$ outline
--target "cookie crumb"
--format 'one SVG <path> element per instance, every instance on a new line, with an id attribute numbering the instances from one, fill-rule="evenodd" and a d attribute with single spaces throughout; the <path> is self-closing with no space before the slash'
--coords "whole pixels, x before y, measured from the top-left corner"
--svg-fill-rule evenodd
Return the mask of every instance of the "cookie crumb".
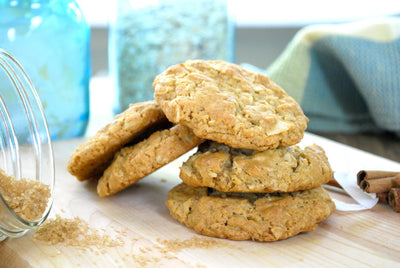
<path id="1" fill-rule="evenodd" d="M 50 186 L 43 183 L 37 180 L 26 179 L 24 178 L 19 180 L 12 176 L 7 175 L 1 168 L 0 171 L 0 193 L 10 208 L 20 217 L 28 221 L 35 221 L 40 219 L 43 215 L 48 205 L 49 200 L 51 196 L 51 191 Z"/>

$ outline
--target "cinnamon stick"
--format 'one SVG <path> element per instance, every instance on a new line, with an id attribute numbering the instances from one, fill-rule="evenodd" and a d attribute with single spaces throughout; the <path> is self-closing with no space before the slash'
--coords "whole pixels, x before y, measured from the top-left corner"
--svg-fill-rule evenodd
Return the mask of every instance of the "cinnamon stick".
<path id="1" fill-rule="evenodd" d="M 342 186 L 338 183 L 334 177 L 333 175 L 332 178 L 325 184 L 328 185 L 340 188 L 342 189 Z"/>
<path id="2" fill-rule="evenodd" d="M 383 203 L 388 204 L 388 192 L 384 192 L 382 193 L 377 193 L 376 196 L 378 197 L 379 201 L 379 202 Z"/>
<path id="3" fill-rule="evenodd" d="M 360 184 L 359 185 L 361 189 L 368 193 L 378 193 L 389 192 L 390 189 L 394 187 L 400 187 L 400 174 L 397 174 L 396 176 L 371 179 L 367 180 L 367 179 L 362 180 Z"/>
<path id="4" fill-rule="evenodd" d="M 393 208 L 395 212 L 400 212 L 400 188 L 393 188 L 389 191 L 388 195 L 388 199 L 389 205 Z"/>
<path id="5" fill-rule="evenodd" d="M 378 196 L 379 202 L 383 203 L 388 204 L 388 192 L 383 192 L 381 193 L 376 193 L 377 198 Z M 343 189 L 341 185 L 338 183 L 334 177 L 333 177 L 326 183 L 324 184 L 335 187 L 342 189 Z"/>
<path id="6" fill-rule="evenodd" d="M 367 180 L 381 178 L 389 177 L 393 177 L 400 174 L 400 172 L 387 171 L 371 170 L 362 170 L 358 172 L 357 177 L 357 184 L 360 185 L 363 180 Z"/>

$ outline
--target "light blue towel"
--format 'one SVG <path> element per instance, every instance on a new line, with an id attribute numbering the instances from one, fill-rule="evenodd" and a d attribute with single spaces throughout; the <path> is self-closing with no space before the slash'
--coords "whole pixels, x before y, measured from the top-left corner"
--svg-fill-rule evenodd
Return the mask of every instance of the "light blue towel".
<path id="1" fill-rule="evenodd" d="M 359 21 L 351 23 L 328 25 L 315 25 L 306 27 L 300 30 L 279 57 L 266 71 L 267 75 L 298 101 L 309 119 L 308 130 L 319 132 L 338 132 L 353 133 L 363 131 L 388 131 L 400 134 L 400 17 L 391 17 Z"/>

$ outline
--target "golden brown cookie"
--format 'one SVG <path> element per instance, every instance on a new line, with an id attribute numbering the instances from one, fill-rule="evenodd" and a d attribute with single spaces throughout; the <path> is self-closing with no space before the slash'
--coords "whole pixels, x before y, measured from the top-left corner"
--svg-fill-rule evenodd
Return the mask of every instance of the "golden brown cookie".
<path id="1" fill-rule="evenodd" d="M 321 187 L 303 191 L 281 194 L 234 194 L 231 198 L 229 193 L 216 193 L 208 187 L 190 187 L 183 183 L 174 188 L 169 192 L 166 204 L 172 216 L 180 222 L 193 229 L 198 233 L 209 236 L 234 240 L 243 240 L 274 241 L 288 238 L 303 232 L 314 231 L 317 227 L 318 223 L 328 218 L 335 211 L 335 206 L 328 193 Z"/>
<path id="2" fill-rule="evenodd" d="M 184 63 L 172 66 L 156 77 L 153 85 L 155 92 L 155 98 L 168 118 L 171 122 L 183 124 L 192 129 L 197 136 L 205 139 L 214 140 L 228 145 L 235 148 L 241 148 L 252 149 L 261 151 L 280 146 L 289 146 L 300 142 L 307 125 L 308 120 L 298 103 L 276 84 L 269 80 L 267 76 L 249 71 L 235 64 L 219 61 L 189 60 Z"/>
<path id="3" fill-rule="evenodd" d="M 203 186 L 214 188 L 219 191 L 228 192 L 261 192 L 265 193 L 278 192 L 291 192 L 300 190 L 311 189 L 329 181 L 332 176 L 332 171 L 326 155 L 323 149 L 317 145 L 308 146 L 303 149 L 296 145 L 288 147 L 282 147 L 265 151 L 260 151 L 241 149 L 235 149 L 226 145 L 215 142 L 208 141 L 199 146 L 199 150 L 181 165 L 180 178 L 187 184 L 194 187 Z"/>
<path id="4" fill-rule="evenodd" d="M 131 185 L 161 167 L 177 158 L 200 144 L 203 141 L 192 133 L 190 129 L 182 125 L 176 125 L 171 128 L 155 132 L 148 138 L 134 145 L 123 148 L 117 152 L 110 166 L 104 172 L 103 176 L 98 180 L 97 191 L 100 197 L 105 197 L 116 193 Z"/>
<path id="5" fill-rule="evenodd" d="M 120 149 L 126 144 L 132 141 L 148 129 L 158 124 L 167 122 L 165 115 L 154 100 L 130 105 L 128 109 L 115 117 L 115 120 L 100 130 L 91 138 L 86 142 L 77 147 L 70 157 L 67 165 L 67 169 L 71 174 L 75 176 L 80 180 L 98 179 L 102 174 L 105 169 L 110 163 L 116 151 Z"/>

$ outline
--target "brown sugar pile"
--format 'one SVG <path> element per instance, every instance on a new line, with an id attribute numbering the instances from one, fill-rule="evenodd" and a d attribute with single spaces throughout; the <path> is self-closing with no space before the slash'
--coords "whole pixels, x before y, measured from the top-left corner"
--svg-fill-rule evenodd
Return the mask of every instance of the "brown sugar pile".
<path id="1" fill-rule="evenodd" d="M 43 215 L 47 207 L 51 192 L 49 185 L 44 184 L 37 180 L 23 179 L 18 180 L 13 176 L 9 176 L 0 168 L 0 192 L 7 204 L 17 215 L 26 220 L 31 221 L 39 220 Z"/>
<path id="2" fill-rule="evenodd" d="M 64 218 L 57 214 L 55 218 L 46 220 L 35 232 L 32 237 L 36 240 L 45 242 L 49 245 L 61 244 L 68 246 L 78 247 L 84 250 L 92 246 L 96 246 L 97 248 L 114 247 L 123 245 L 123 237 L 118 235 L 114 238 L 106 234 L 102 234 L 101 230 L 92 228 L 90 228 L 87 222 L 78 217 L 67 219 L 69 218 Z"/>

